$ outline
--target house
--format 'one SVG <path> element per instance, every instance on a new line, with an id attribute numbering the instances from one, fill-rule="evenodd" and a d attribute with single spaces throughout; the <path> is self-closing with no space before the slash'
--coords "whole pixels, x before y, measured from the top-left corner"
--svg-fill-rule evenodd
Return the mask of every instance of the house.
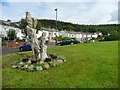
<path id="1" fill-rule="evenodd" d="M 60 32 L 63 38 L 64 37 L 68 37 L 68 33 L 65 31 L 61 30 Z"/>
<path id="2" fill-rule="evenodd" d="M 58 38 L 61 34 L 62 36 L 61 32 L 53 28 L 49 28 L 41 27 L 41 30 L 38 31 L 37 36 L 38 38 L 41 37 L 43 32 L 47 32 L 46 33 L 47 40 L 52 41 L 53 41 L 53 39 L 57 36 Z"/>
<path id="3" fill-rule="evenodd" d="M 23 35 L 24 36 L 21 31 L 22 30 L 12 25 L 11 22 L 5 21 L 0 21 L 0 34 L 4 36 L 5 37 L 7 37 L 7 31 L 9 31 L 9 29 L 14 29 L 16 31 L 17 37 L 20 37 L 18 38 L 23 39 Z"/>
<path id="4" fill-rule="evenodd" d="M 67 35 L 67 37 L 71 38 L 75 38 L 74 37 L 78 39 L 82 39 L 80 40 L 87 38 L 91 39 L 92 35 L 92 33 L 84 32 L 78 32 L 70 31 L 66 31 Z"/>

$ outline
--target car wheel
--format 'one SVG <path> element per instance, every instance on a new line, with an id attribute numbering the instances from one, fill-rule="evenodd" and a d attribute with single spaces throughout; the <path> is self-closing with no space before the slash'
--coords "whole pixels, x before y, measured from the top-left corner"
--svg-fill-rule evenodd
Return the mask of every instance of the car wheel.
<path id="1" fill-rule="evenodd" d="M 21 47 L 20 50 L 21 51 L 25 50 Z"/>
<path id="2" fill-rule="evenodd" d="M 71 46 L 72 45 L 75 43 L 71 42 Z"/>

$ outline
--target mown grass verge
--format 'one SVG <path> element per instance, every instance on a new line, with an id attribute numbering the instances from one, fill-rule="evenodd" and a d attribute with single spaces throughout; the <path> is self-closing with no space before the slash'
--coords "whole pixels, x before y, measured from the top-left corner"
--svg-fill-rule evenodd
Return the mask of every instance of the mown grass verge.
<path id="1" fill-rule="evenodd" d="M 67 61 L 62 65 L 58 67 L 54 67 L 47 70 L 41 71 L 31 72 L 27 72 L 20 70 L 11 68 L 11 63 L 19 58 L 22 58 L 26 53 L 29 57 L 32 55 L 32 51 L 26 52 L 17 53 L 5 55 L 2 56 L 2 63 L 3 67 L 2 72 L 2 81 L 3 87 L 23 88 L 114 88 L 118 87 L 118 41 L 109 41 L 107 42 L 85 43 L 81 44 L 72 45 L 53 47 L 49 47 L 48 49 L 48 53 L 55 53 L 58 55 L 65 55 Z"/>

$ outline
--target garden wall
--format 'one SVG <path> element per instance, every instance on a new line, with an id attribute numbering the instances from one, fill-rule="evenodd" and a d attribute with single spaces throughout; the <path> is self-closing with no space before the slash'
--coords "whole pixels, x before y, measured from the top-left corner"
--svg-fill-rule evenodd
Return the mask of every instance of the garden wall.
<path id="1" fill-rule="evenodd" d="M 19 47 L 19 46 L 24 44 L 26 42 L 8 42 L 8 47 Z"/>
<path id="2" fill-rule="evenodd" d="M 55 44 L 55 42 L 52 42 L 48 41 L 48 44 Z"/>

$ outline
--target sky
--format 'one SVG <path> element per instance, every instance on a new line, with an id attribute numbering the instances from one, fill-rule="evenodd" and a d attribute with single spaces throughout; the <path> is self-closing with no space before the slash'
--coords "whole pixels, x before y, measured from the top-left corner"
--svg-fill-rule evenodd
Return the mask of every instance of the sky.
<path id="1" fill-rule="evenodd" d="M 105 2 L 106 1 L 94 0 L 88 0 L 80 1 L 80 0 L 75 2 L 75 0 L 64 1 L 64 0 L 59 2 L 54 0 L 50 2 L 51 1 L 46 1 L 30 0 L 15 0 L 2 0 L 2 2 L 0 4 L 0 9 L 2 14 L 0 16 L 0 20 L 5 20 L 9 19 L 12 21 L 19 21 L 22 19 L 20 18 L 25 18 L 25 12 L 30 10 L 32 17 L 35 17 L 39 19 L 50 19 L 55 20 L 56 18 L 56 13 L 54 9 L 57 8 L 57 18 L 59 21 L 70 22 L 76 24 L 85 24 L 90 25 L 90 24 L 94 25 L 103 24 L 113 24 L 118 23 L 118 1 L 120 0 L 113 0 L 115 1 L 110 0 Z"/>

